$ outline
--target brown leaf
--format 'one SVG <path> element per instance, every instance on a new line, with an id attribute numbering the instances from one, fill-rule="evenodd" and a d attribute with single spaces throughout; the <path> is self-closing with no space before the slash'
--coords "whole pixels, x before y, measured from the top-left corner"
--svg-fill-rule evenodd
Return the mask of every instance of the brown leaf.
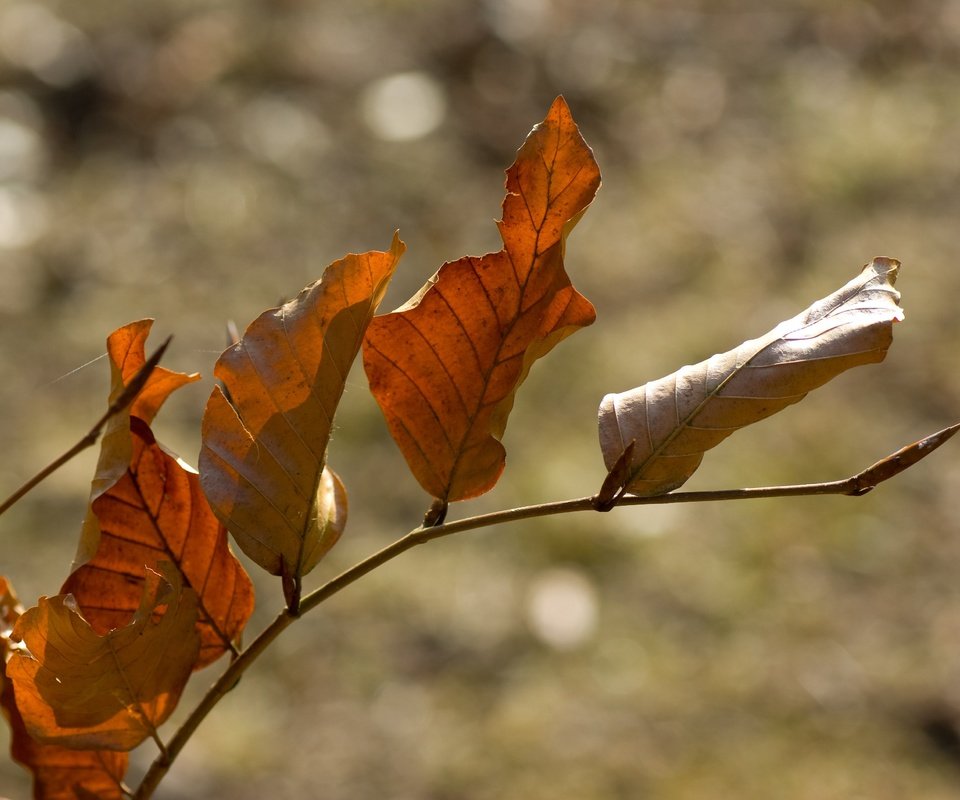
<path id="1" fill-rule="evenodd" d="M 270 573 L 296 579 L 310 571 L 339 538 L 346 520 L 346 493 L 336 475 L 324 465 L 333 417 L 364 332 L 406 247 L 395 234 L 390 251 L 349 255 L 326 268 L 321 280 L 305 288 L 295 300 L 261 315 L 248 327 L 239 343 L 225 351 L 218 361 L 214 373 L 223 382 L 226 393 L 218 387 L 212 393 L 204 414 L 200 463 L 201 483 L 216 515 L 226 525 L 243 551 Z"/>
<path id="2" fill-rule="evenodd" d="M 156 729 L 172 713 L 197 657 L 200 642 L 196 630 L 197 600 L 194 591 L 182 587 L 178 573 L 170 564 L 163 564 L 164 576 L 150 570 L 137 614 L 128 626 L 99 637 L 76 610 L 69 594 L 42 599 L 18 619 L 12 638 L 23 642 L 28 652 L 16 650 L 7 665 L 7 677 L 13 682 L 16 705 L 31 736 L 40 741 L 80 748 L 131 750 L 147 737 L 156 736 Z"/>
<path id="3" fill-rule="evenodd" d="M 187 375 L 158 366 L 152 371 L 143 388 L 125 411 L 111 417 L 106 424 L 101 441 L 101 448 L 91 490 L 91 504 L 118 481 L 126 472 L 130 462 L 131 444 L 129 429 L 130 416 L 137 417 L 149 424 L 167 397 L 179 387 L 200 379 L 198 374 Z M 129 382 L 146 362 L 145 343 L 153 323 L 152 319 L 142 319 L 117 329 L 107 338 L 107 349 L 111 367 L 111 389 L 107 405 L 117 399 Z M 74 560 L 74 568 L 90 560 L 96 554 L 99 541 L 99 528 L 95 517 L 89 510 L 83 526 L 77 553 Z"/>
<path id="4" fill-rule="evenodd" d="M 11 727 L 11 754 L 13 759 L 30 771 L 34 779 L 33 797 L 37 800 L 82 800 L 83 793 L 107 800 L 121 800 L 124 796 L 121 786 L 128 762 L 128 754 L 106 751 L 69 749 L 58 745 L 43 744 L 36 741 L 29 735 L 15 703 L 12 683 L 5 678 L 5 662 L 11 651 L 9 636 L 16 621 L 23 612 L 8 582 L 0 576 L 0 709 Z"/>
<path id="5" fill-rule="evenodd" d="M 484 493 L 494 486 L 504 468 L 505 450 L 500 442 L 517 391 L 533 363 L 566 336 L 595 321 L 594 307 L 572 287 L 562 262 L 566 237 L 591 202 L 601 182 L 598 168 L 563 99 L 557 98 L 544 121 L 533 129 L 507 173 L 503 218 L 498 224 L 505 247 L 498 252 L 444 264 L 412 300 L 394 312 L 373 319 L 364 342 L 364 364 L 370 385 L 392 433 L 418 482 L 433 496 L 443 501 L 461 500 Z"/>
<path id="6" fill-rule="evenodd" d="M 0 653 L 6 654 L 5 644 L 13 627 L 23 610 L 12 588 L 6 578 L 0 575 L 0 649 Z"/>
<path id="7" fill-rule="evenodd" d="M 882 361 L 892 340 L 892 322 L 902 319 L 898 293 L 893 288 L 900 264 L 895 259 L 877 258 L 848 284 L 758 339 L 747 341 L 735 350 L 724 353 L 628 392 L 604 396 L 599 412 L 600 441 L 607 469 L 611 469 L 627 445 L 636 441 L 627 488 L 630 494 L 645 496 L 665 493 L 682 485 L 700 464 L 704 453 L 741 427 L 760 420 L 803 398 L 806 394 L 853 366 Z"/>
<path id="8" fill-rule="evenodd" d="M 146 362 L 145 344 L 153 323 L 153 319 L 143 319 L 119 328 L 108 337 L 107 344 L 112 374 L 110 400 L 118 396 Z M 154 369 L 143 388 L 129 407 L 129 414 L 151 423 L 162 405 L 173 391 L 200 378 L 198 373 L 188 374 L 172 371 L 159 365 Z"/>
<path id="9" fill-rule="evenodd" d="M 101 531 L 97 556 L 73 572 L 60 590 L 62 594 L 73 593 L 82 614 L 95 632 L 101 635 L 127 624 L 139 604 L 146 572 L 145 565 L 154 566 L 161 561 L 170 561 L 180 570 L 186 586 L 195 590 L 199 599 L 198 631 L 202 640 L 197 670 L 220 657 L 238 639 L 254 607 L 252 581 L 230 551 L 226 531 L 213 514 L 200 487 L 197 473 L 166 451 L 155 440 L 148 426 L 137 417 L 131 417 L 129 434 L 132 444 L 130 463 L 124 475 L 91 505 Z"/>
<path id="10" fill-rule="evenodd" d="M 178 565 L 188 586 L 199 592 L 201 603 L 200 631 L 203 645 L 197 669 L 213 661 L 237 639 L 253 608 L 252 584 L 228 548 L 225 530 L 217 523 L 201 491 L 195 472 L 157 445 L 148 425 L 172 391 L 199 378 L 157 367 L 125 413 L 112 417 L 104 437 L 90 504 L 72 574 L 61 592 L 72 593 L 94 631 L 101 635 L 127 624 L 140 603 L 146 566 L 153 567 L 162 559 Z M 121 327 L 107 339 L 112 374 L 110 403 L 116 399 L 145 363 L 145 343 L 153 321 L 143 320 Z"/>
<path id="11" fill-rule="evenodd" d="M 126 796 L 121 787 L 128 765 L 128 753 L 105 750 L 77 750 L 58 745 L 38 743 L 30 736 L 16 707 L 11 683 L 3 684 L 0 677 L 0 709 L 7 718 L 11 727 L 11 754 L 14 759 L 32 773 L 34 781 L 33 797 L 37 800 L 80 800 L 90 796 L 106 800 L 120 800 Z"/>

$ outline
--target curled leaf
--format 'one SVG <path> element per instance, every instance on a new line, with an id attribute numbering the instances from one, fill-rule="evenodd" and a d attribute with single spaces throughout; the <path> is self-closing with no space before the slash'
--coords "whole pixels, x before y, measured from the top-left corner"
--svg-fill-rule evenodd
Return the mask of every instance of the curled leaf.
<path id="1" fill-rule="evenodd" d="M 100 637 L 77 611 L 70 595 L 40 599 L 38 606 L 25 612 L 14 627 L 13 638 L 24 643 L 26 650 L 15 650 L 7 665 L 7 676 L 13 684 L 16 705 L 30 735 L 41 742 L 88 749 L 130 750 L 148 737 L 156 737 L 156 729 L 172 714 L 199 652 L 199 638 L 196 631 L 197 600 L 194 591 L 182 588 L 179 572 L 164 563 L 164 576 L 150 570 L 138 612 L 128 625 Z"/>
<path id="2" fill-rule="evenodd" d="M 600 172 L 563 99 L 557 97 L 544 121 L 533 129 L 508 170 L 502 220 L 498 224 L 504 246 L 499 252 L 445 263 L 416 296 L 396 311 L 373 319 L 364 342 L 364 365 L 373 393 L 414 476 L 430 494 L 444 503 L 477 496 L 493 488 L 504 468 L 505 454 L 501 441 L 516 392 L 534 362 L 568 336 L 596 319 L 592 304 L 572 287 L 563 262 L 565 239 L 593 199 L 600 184 Z"/>
<path id="3" fill-rule="evenodd" d="M 600 444 L 608 470 L 612 469 L 627 446 L 635 442 L 626 487 L 629 493 L 643 497 L 668 492 L 682 485 L 698 467 L 705 453 L 739 428 L 765 418 L 802 399 L 806 394 L 851 367 L 882 361 L 892 340 L 892 322 L 902 319 L 898 293 L 893 287 L 900 265 L 895 259 L 877 258 L 845 286 L 759 338 L 748 341 L 734 349 L 627 392 L 605 395 L 599 409 Z"/>
<path id="4" fill-rule="evenodd" d="M 91 488 L 90 503 L 112 487 L 127 471 L 131 456 L 130 417 L 136 417 L 149 424 L 171 393 L 185 384 L 199 380 L 200 375 L 179 373 L 157 365 L 151 372 L 137 396 L 126 410 L 109 418 L 104 430 L 99 457 Z M 153 319 L 143 319 L 126 325 L 113 332 L 107 339 L 107 351 L 111 368 L 111 388 L 107 405 L 116 401 L 146 362 L 145 343 L 153 323 Z M 74 560 L 74 568 L 92 559 L 98 550 L 100 530 L 95 516 L 89 510 L 83 526 L 77 553 Z"/>
<path id="5" fill-rule="evenodd" d="M 75 750 L 56 745 L 38 743 L 30 736 L 15 703 L 13 685 L 5 676 L 5 663 L 13 649 L 9 636 L 17 620 L 23 612 L 9 583 L 0 575 L 0 711 L 7 720 L 11 730 L 11 754 L 14 760 L 23 766 L 34 776 L 34 800 L 82 800 L 84 792 L 104 800 L 120 800 L 125 796 L 122 789 L 122 780 L 127 768 L 128 758 L 126 753 L 98 750 Z"/>
<path id="6" fill-rule="evenodd" d="M 305 288 L 295 300 L 261 315 L 249 326 L 238 343 L 224 352 L 214 370 L 225 389 L 214 388 L 204 413 L 200 462 L 201 484 L 217 517 L 226 525 L 243 551 L 266 570 L 294 581 L 311 570 L 339 538 L 346 520 L 346 494 L 338 478 L 326 465 L 326 453 L 334 414 L 366 328 L 406 247 L 395 234 L 390 251 L 349 255 L 327 267 L 321 280 Z"/>
<path id="7" fill-rule="evenodd" d="M 202 491 L 196 471 L 160 447 L 148 426 L 137 417 L 130 417 L 129 433 L 132 449 L 127 470 L 117 482 L 93 502 L 92 509 L 101 532 L 96 556 L 72 573 L 60 590 L 73 595 L 82 613 L 95 632 L 101 635 L 126 624 L 139 606 L 146 565 L 154 566 L 162 560 L 175 564 L 188 587 L 197 591 L 199 608 L 198 631 L 202 641 L 196 669 L 208 665 L 236 643 L 254 607 L 252 582 L 229 548 L 226 530 L 215 517 Z"/>
<path id="8" fill-rule="evenodd" d="M 0 576 L 0 655 L 6 656 L 6 643 L 17 619 L 22 614 L 23 610 L 12 587 L 4 576 Z"/>
<path id="9" fill-rule="evenodd" d="M 11 730 L 11 757 L 32 774 L 34 783 L 33 798 L 37 800 L 82 800 L 93 797 L 103 800 L 120 800 L 128 796 L 123 790 L 122 780 L 127 769 L 129 758 L 127 753 L 104 750 L 78 750 L 56 745 L 39 743 L 31 737 L 15 704 L 12 684 L 5 683 L 0 673 L 0 710 L 8 720 Z"/>

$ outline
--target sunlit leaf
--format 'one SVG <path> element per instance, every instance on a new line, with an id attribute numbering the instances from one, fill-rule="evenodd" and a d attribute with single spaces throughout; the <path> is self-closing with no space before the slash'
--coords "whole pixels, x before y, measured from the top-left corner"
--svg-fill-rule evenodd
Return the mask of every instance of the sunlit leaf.
<path id="1" fill-rule="evenodd" d="M 0 643 L 6 642 L 13 627 L 23 610 L 11 586 L 5 577 L 0 576 Z"/>
<path id="2" fill-rule="evenodd" d="M 0 709 L 7 718 L 11 728 L 11 755 L 15 761 L 25 767 L 33 776 L 34 785 L 33 796 L 35 800 L 84 800 L 88 797 L 95 797 L 101 800 L 120 800 L 126 796 L 121 787 L 129 759 L 128 753 L 105 750 L 77 750 L 58 745 L 38 743 L 30 736 L 16 707 L 11 683 L 0 686 Z"/>
<path id="3" fill-rule="evenodd" d="M 310 571 L 340 537 L 346 520 L 346 494 L 337 476 L 326 465 L 326 453 L 334 414 L 364 333 L 405 248 L 396 235 L 389 251 L 349 255 L 327 267 L 321 280 L 305 288 L 296 299 L 255 319 L 238 343 L 223 353 L 214 369 L 224 388 L 215 387 L 204 413 L 200 462 L 201 483 L 215 513 L 228 528 L 243 551 L 270 573 L 296 579 Z"/>
<path id="4" fill-rule="evenodd" d="M 465 257 L 442 266 L 414 298 L 394 312 L 373 319 L 364 344 L 364 364 L 371 389 L 411 470 L 426 491 L 445 502 L 477 496 L 493 487 L 503 470 L 506 452 L 500 442 L 518 389 L 533 363 L 565 337 L 595 320 L 594 307 L 572 287 L 563 262 L 565 239 L 591 202 L 601 182 L 598 168 L 563 99 L 557 98 L 544 121 L 532 130 L 507 174 L 502 220 L 498 223 L 504 248 L 481 257 Z"/>
<path id="5" fill-rule="evenodd" d="M 179 373 L 158 366 L 151 373 L 139 394 L 125 411 L 110 417 L 101 438 L 101 448 L 91 490 L 90 503 L 114 485 L 127 471 L 132 447 L 129 432 L 129 420 L 132 415 L 149 424 L 169 395 L 179 387 L 199 379 L 200 375 Z M 153 323 L 152 319 L 143 319 L 118 328 L 107 338 L 107 350 L 111 368 L 111 389 L 108 399 L 108 405 L 117 398 L 146 361 L 145 343 Z M 99 527 L 95 516 L 88 510 L 73 566 L 78 566 L 90 560 L 96 554 L 99 541 Z"/>
<path id="6" fill-rule="evenodd" d="M 611 469 L 628 445 L 635 443 L 625 484 L 630 494 L 642 496 L 665 493 L 681 486 L 700 465 L 704 453 L 740 428 L 776 413 L 850 367 L 882 361 L 892 340 L 892 323 L 903 318 L 898 293 L 893 287 L 900 264 L 895 259 L 877 258 L 848 284 L 758 339 L 750 340 L 732 350 L 630 391 L 604 396 L 599 412 L 600 442 L 607 468 Z"/>
<path id="7" fill-rule="evenodd" d="M 163 576 L 150 570 L 139 609 L 130 624 L 100 637 L 78 613 L 69 594 L 40 599 L 38 606 L 28 610 L 17 620 L 12 639 L 22 641 L 27 651 L 15 650 L 7 665 L 7 676 L 13 682 L 16 705 L 31 736 L 42 742 L 89 749 L 130 750 L 146 738 L 156 736 L 156 729 L 173 712 L 199 652 L 199 637 L 196 631 L 197 600 L 194 592 L 181 586 L 179 572 L 165 563 Z"/>
<path id="8" fill-rule="evenodd" d="M 128 762 L 127 753 L 99 750 L 75 750 L 56 745 L 39 743 L 29 735 L 15 703 L 12 683 L 6 679 L 4 666 L 11 650 L 9 636 L 18 618 L 23 612 L 8 582 L 0 576 L 0 711 L 7 720 L 11 730 L 11 754 L 14 760 L 23 766 L 34 776 L 33 800 L 80 800 L 92 796 L 106 800 L 120 800 L 124 796 L 121 786 Z"/>
<path id="9" fill-rule="evenodd" d="M 183 575 L 184 583 L 198 593 L 201 648 L 196 669 L 211 663 L 237 641 L 254 607 L 252 581 L 230 551 L 226 531 L 213 514 L 200 487 L 197 472 L 163 449 L 155 440 L 149 427 L 137 417 L 130 417 L 129 434 L 132 446 L 129 468 L 117 482 L 92 503 L 101 533 L 96 556 L 71 574 L 60 592 L 73 594 L 81 612 L 96 633 L 103 634 L 127 624 L 139 605 L 146 566 L 166 560 L 176 565 Z"/>

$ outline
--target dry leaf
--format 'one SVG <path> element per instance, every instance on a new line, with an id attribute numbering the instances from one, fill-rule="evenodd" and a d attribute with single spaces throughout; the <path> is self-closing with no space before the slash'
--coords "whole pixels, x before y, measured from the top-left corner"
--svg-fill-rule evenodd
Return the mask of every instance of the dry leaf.
<path id="1" fill-rule="evenodd" d="M 668 492 L 682 485 L 700 465 L 704 453 L 741 427 L 760 420 L 803 398 L 806 394 L 851 367 L 882 361 L 892 340 L 892 322 L 902 319 L 898 292 L 893 288 L 900 262 L 878 257 L 848 284 L 760 338 L 748 341 L 734 350 L 724 353 L 628 392 L 604 396 L 599 412 L 600 443 L 607 468 L 611 469 L 627 445 L 636 441 L 626 485 L 628 492 L 642 497 Z"/>
<path id="2" fill-rule="evenodd" d="M 23 613 L 13 631 L 13 639 L 23 642 L 29 652 L 15 651 L 7 665 L 7 676 L 13 682 L 16 705 L 31 736 L 42 742 L 89 749 L 131 750 L 147 737 L 156 736 L 156 729 L 174 710 L 198 655 L 199 639 L 196 631 L 197 601 L 194 591 L 182 588 L 179 574 L 171 565 L 163 563 L 164 575 L 149 571 L 140 606 L 131 624 L 100 637 L 76 610 L 69 594 L 40 599 L 38 606 Z"/>
<path id="3" fill-rule="evenodd" d="M 504 247 L 501 251 L 445 264 L 407 305 L 372 321 L 364 343 L 364 364 L 372 391 L 411 470 L 426 491 L 444 502 L 477 496 L 493 487 L 504 469 L 505 451 L 500 441 L 518 389 L 533 363 L 566 336 L 595 321 L 594 307 L 573 288 L 563 266 L 565 238 L 591 202 L 600 184 L 599 170 L 563 99 L 557 98 L 544 121 L 532 130 L 507 174 L 503 219 L 498 223 Z"/>
<path id="4" fill-rule="evenodd" d="M 5 644 L 13 627 L 23 610 L 7 579 L 0 575 L 0 653 L 6 654 Z"/>
<path id="5" fill-rule="evenodd" d="M 129 432 L 129 420 L 131 416 L 140 418 L 148 424 L 152 421 L 162 404 L 173 391 L 188 383 L 199 380 L 200 375 L 179 373 L 159 366 L 152 371 L 143 388 L 128 408 L 108 420 L 101 441 L 101 448 L 91 490 L 90 503 L 110 488 L 126 473 L 130 460 L 131 444 Z M 131 323 L 116 330 L 107 338 L 107 349 L 111 367 L 111 388 L 108 405 L 122 393 L 125 386 L 146 362 L 145 343 L 153 323 L 151 318 Z M 99 541 L 99 529 L 95 516 L 88 510 L 74 562 L 74 568 L 90 560 L 96 554 Z"/>
<path id="6" fill-rule="evenodd" d="M 350 255 L 328 266 L 321 280 L 305 288 L 295 300 L 261 315 L 248 327 L 239 343 L 222 353 L 214 371 L 226 389 L 214 388 L 204 415 L 200 462 L 201 484 L 217 516 L 226 525 L 243 551 L 270 573 L 296 579 L 310 571 L 339 538 L 346 520 L 346 493 L 337 476 L 324 465 L 333 417 L 364 333 L 405 248 L 395 234 L 390 251 Z"/>
<path id="7" fill-rule="evenodd" d="M 253 608 L 252 583 L 230 552 L 225 531 L 211 513 L 194 471 L 158 446 L 148 426 L 167 397 L 176 389 L 199 378 L 157 367 L 125 413 L 111 418 L 103 440 L 89 508 L 73 570 L 61 592 L 73 593 L 80 609 L 95 632 L 101 635 L 127 624 L 140 603 L 146 567 L 154 567 L 162 559 L 179 567 L 188 586 L 200 595 L 201 656 L 196 667 L 205 666 L 222 654 L 239 636 Z M 117 397 L 145 363 L 145 343 L 153 321 L 143 320 L 124 326 L 110 335 L 107 343 L 112 373 L 110 403 Z"/>
<path id="8" fill-rule="evenodd" d="M 101 635 L 127 624 L 139 605 L 146 565 L 154 566 L 161 561 L 169 561 L 179 568 L 186 586 L 195 590 L 199 599 L 198 631 L 201 638 L 200 656 L 195 668 L 206 666 L 237 642 L 254 606 L 252 581 L 230 551 L 226 531 L 213 514 L 200 487 L 198 473 L 163 449 L 155 440 L 148 426 L 137 417 L 131 417 L 129 428 L 132 451 L 128 468 L 118 481 L 91 504 L 101 531 L 97 555 L 72 573 L 61 589 L 61 594 L 73 594 L 81 612 L 96 633 Z"/>
<path id="9" fill-rule="evenodd" d="M 10 653 L 9 635 L 23 611 L 7 581 L 0 576 L 0 710 L 7 719 L 11 729 L 11 756 L 29 771 L 34 777 L 34 800 L 82 800 L 82 792 L 106 800 L 121 800 L 124 796 L 121 786 L 128 762 L 128 754 L 99 750 L 75 750 L 56 745 L 38 743 L 29 735 L 15 703 L 12 682 L 6 681 L 4 665 Z"/>
<path id="10" fill-rule="evenodd" d="M 32 773 L 34 781 L 33 800 L 82 800 L 86 797 L 95 797 L 101 800 L 121 800 L 126 796 L 121 787 L 129 759 L 127 753 L 104 750 L 76 750 L 58 745 L 38 743 L 30 736 L 16 707 L 12 684 L 4 684 L 0 676 L 0 709 L 8 719 L 11 729 L 11 754 L 14 759 Z"/>

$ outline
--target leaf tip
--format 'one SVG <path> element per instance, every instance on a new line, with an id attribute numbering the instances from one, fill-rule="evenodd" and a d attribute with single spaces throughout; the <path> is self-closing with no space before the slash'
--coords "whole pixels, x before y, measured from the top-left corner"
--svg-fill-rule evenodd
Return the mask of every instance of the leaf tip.
<path id="1" fill-rule="evenodd" d="M 870 263 L 864 266 L 863 272 L 869 272 L 881 281 L 891 286 L 895 284 L 900 272 L 901 264 L 900 260 L 891 257 L 877 256 L 872 259 Z M 899 303 L 899 295 L 897 292 L 897 300 Z"/>
<path id="2" fill-rule="evenodd" d="M 894 283 L 899 273 L 901 263 L 898 259 L 890 257 L 878 256 L 872 259 L 871 263 L 867 266 L 871 268 L 880 275 L 886 275 L 891 283 Z"/>
<path id="3" fill-rule="evenodd" d="M 559 94 L 553 101 L 549 110 L 550 113 L 557 112 L 563 112 L 570 113 L 569 105 L 566 100 L 563 94 Z"/>
<path id="4" fill-rule="evenodd" d="M 873 258 L 870 263 L 864 266 L 864 272 L 870 272 L 893 297 L 895 307 L 891 321 L 895 322 L 902 321 L 905 315 L 903 310 L 900 306 L 900 293 L 893 288 L 899 275 L 901 263 L 897 258 L 879 256 Z"/>

